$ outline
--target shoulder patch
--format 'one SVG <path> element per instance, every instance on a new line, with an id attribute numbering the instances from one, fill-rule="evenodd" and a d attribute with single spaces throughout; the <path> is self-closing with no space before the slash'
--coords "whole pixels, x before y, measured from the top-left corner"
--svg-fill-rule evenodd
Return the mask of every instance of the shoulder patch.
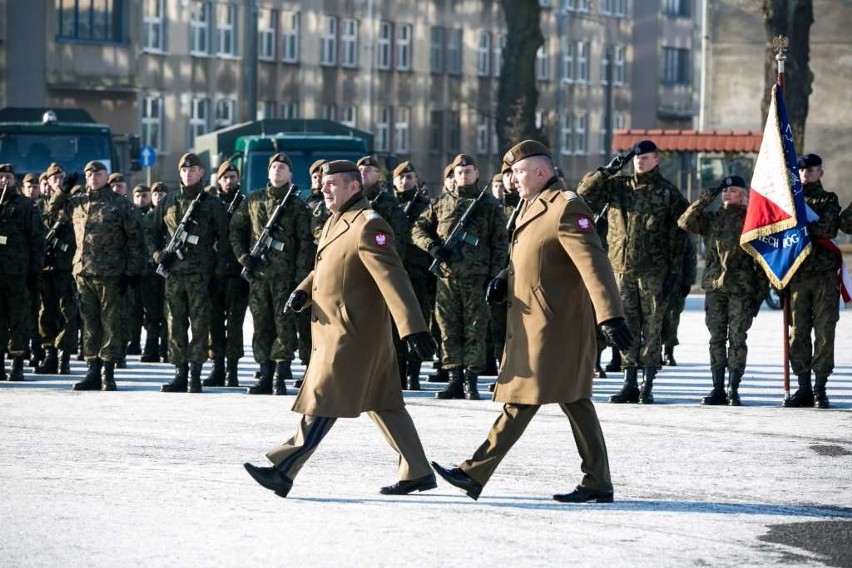
<path id="1" fill-rule="evenodd" d="M 586 231 L 586 232 L 595 230 L 595 226 L 593 220 L 589 217 L 585 215 L 578 215 L 576 222 L 577 227 L 582 231 Z"/>
<path id="2" fill-rule="evenodd" d="M 384 247 L 388 245 L 389 238 L 388 234 L 382 231 L 377 231 L 374 236 L 374 241 L 376 245 L 380 247 Z"/>

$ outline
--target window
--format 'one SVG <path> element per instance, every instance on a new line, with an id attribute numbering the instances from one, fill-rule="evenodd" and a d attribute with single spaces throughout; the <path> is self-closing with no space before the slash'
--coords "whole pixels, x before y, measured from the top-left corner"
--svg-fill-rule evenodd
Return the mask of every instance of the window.
<path id="1" fill-rule="evenodd" d="M 627 13 L 627 0 L 602 0 L 600 10 L 601 14 L 611 15 L 617 17 L 624 17 Z"/>
<path id="2" fill-rule="evenodd" d="M 690 17 L 692 10 L 691 3 L 692 5 L 692 0 L 664 0 L 664 13 L 670 17 Z"/>
<path id="3" fill-rule="evenodd" d="M 491 36 L 489 32 L 480 32 L 477 62 L 477 74 L 482 77 L 486 77 L 490 75 L 491 49 Z"/>
<path id="4" fill-rule="evenodd" d="M 358 61 L 358 21 L 351 18 L 343 18 L 342 23 L 341 48 L 342 46 L 341 66 L 351 68 L 357 67 Z"/>
<path id="5" fill-rule="evenodd" d="M 407 71 L 411 69 L 411 54 L 412 26 L 408 24 L 402 24 L 397 26 L 396 47 L 396 69 L 402 71 Z"/>
<path id="6" fill-rule="evenodd" d="M 143 49 L 146 51 L 160 52 L 165 51 L 166 44 L 165 39 L 165 9 L 164 0 L 145 0 L 143 7 L 144 40 Z M 89 2 L 80 2 L 82 3 L 89 4 Z"/>
<path id="7" fill-rule="evenodd" d="M 378 118 L 376 124 L 376 131 L 374 141 L 376 151 L 383 152 L 387 152 L 389 148 L 390 126 L 390 107 L 382 106 L 379 110 Z"/>
<path id="8" fill-rule="evenodd" d="M 391 68 L 391 52 L 392 30 L 392 24 L 388 22 L 380 22 L 376 51 L 377 57 L 376 64 L 379 69 L 387 70 Z"/>
<path id="9" fill-rule="evenodd" d="M 299 107 L 297 102 L 282 102 L 280 106 L 281 108 L 281 118 L 286 119 L 295 119 L 299 118 Z"/>
<path id="10" fill-rule="evenodd" d="M 687 49 L 663 47 L 663 60 L 662 83 L 672 85 L 685 85 L 690 83 L 690 51 Z"/>
<path id="11" fill-rule="evenodd" d="M 538 48 L 536 55 L 535 71 L 537 80 L 549 80 L 549 59 L 547 39 L 545 39 L 543 44 Z"/>
<path id="12" fill-rule="evenodd" d="M 260 9 L 258 12 L 258 57 L 260 60 L 271 61 L 275 59 L 276 51 L 276 23 L 277 11 L 270 9 Z"/>
<path id="13" fill-rule="evenodd" d="M 561 133 L 561 153 L 565 155 L 573 154 L 573 116 L 570 114 L 565 114 L 563 121 L 564 121 Z"/>
<path id="14" fill-rule="evenodd" d="M 323 104 L 321 107 L 321 118 L 326 120 L 337 121 L 337 108 L 335 104 Z"/>
<path id="15" fill-rule="evenodd" d="M 300 14 L 297 12 L 285 12 L 282 16 L 282 61 L 290 63 L 298 62 L 299 56 L 299 44 Z"/>
<path id="16" fill-rule="evenodd" d="M 579 12 L 589 12 L 591 9 L 591 0 L 576 0 L 575 5 L 576 3 L 576 10 Z"/>
<path id="17" fill-rule="evenodd" d="M 206 1 L 202 2 L 194 1 L 190 8 L 190 51 L 191 55 L 209 55 L 210 49 L 211 3 Z"/>
<path id="18" fill-rule="evenodd" d="M 215 127 L 220 128 L 232 125 L 235 121 L 236 107 L 236 100 L 234 99 L 223 98 L 216 101 L 215 114 Z"/>
<path id="19" fill-rule="evenodd" d="M 432 27 L 430 35 L 430 69 L 432 73 L 441 73 L 445 71 L 444 60 L 444 28 L 440 27 Z"/>
<path id="20" fill-rule="evenodd" d="M 266 101 L 261 101 L 258 106 L 257 114 L 256 118 L 258 120 L 275 118 L 276 102 L 273 100 L 268 100 Z"/>
<path id="21" fill-rule="evenodd" d="M 589 49 L 589 43 L 581 41 L 576 43 L 576 65 L 575 72 L 576 70 L 575 80 L 578 82 L 589 82 L 589 67 L 588 63 Z"/>
<path id="22" fill-rule="evenodd" d="M 444 147 L 444 141 L 443 143 L 444 134 L 443 111 L 434 110 L 430 112 L 430 121 L 429 148 L 430 152 L 437 153 L 442 151 Z"/>
<path id="23" fill-rule="evenodd" d="M 562 79 L 566 82 L 573 82 L 575 78 L 575 60 L 574 56 L 575 50 L 575 44 L 567 38 L 562 38 L 563 44 L 563 49 L 561 65 L 562 65 Z"/>
<path id="24" fill-rule="evenodd" d="M 488 153 L 489 139 L 489 117 L 483 113 L 478 113 L 477 119 L 476 150 L 478 154 L 484 154 Z"/>
<path id="25" fill-rule="evenodd" d="M 563 3 L 563 8 L 566 10 L 572 11 L 576 9 L 577 1 L 578 0 L 564 0 Z"/>
<path id="26" fill-rule="evenodd" d="M 326 66 L 334 66 L 337 62 L 337 17 L 333 16 L 325 16 L 324 20 L 323 31 L 320 39 L 321 45 L 320 64 Z"/>
<path id="27" fill-rule="evenodd" d="M 449 140 L 448 141 L 448 149 L 451 153 L 455 154 L 459 152 L 461 147 L 461 128 L 460 113 L 457 111 L 448 111 L 447 116 Z"/>
<path id="28" fill-rule="evenodd" d="M 625 74 L 625 56 L 626 50 L 624 45 L 614 46 L 613 52 L 614 56 L 613 83 L 615 85 L 623 85 L 626 79 Z"/>
<path id="29" fill-rule="evenodd" d="M 194 143 L 197 136 L 204 134 L 209 130 L 209 99 L 201 97 L 194 97 L 191 102 L 191 113 L 189 123 L 189 146 L 194 148 Z"/>
<path id="30" fill-rule="evenodd" d="M 216 36 L 217 41 L 216 46 L 217 55 L 221 56 L 232 57 L 237 55 L 236 35 L 237 23 L 237 6 L 234 4 L 218 4 L 217 9 Z"/>
<path id="31" fill-rule="evenodd" d="M 123 11 L 124 0 L 109 0 L 96 2 L 91 6 L 91 0 L 56 0 L 58 22 L 57 39 L 76 41 L 88 41 L 108 43 L 120 43 L 123 38 Z"/>
<path id="32" fill-rule="evenodd" d="M 394 151 L 398 153 L 405 154 L 410 152 L 410 107 L 399 107 L 397 110 L 396 119 L 394 125 Z"/>
<path id="33" fill-rule="evenodd" d="M 495 77 L 499 77 L 502 71 L 503 51 L 506 47 L 507 37 L 504 33 L 498 36 L 498 38 L 494 50 L 494 59 L 493 74 Z"/>
<path id="34" fill-rule="evenodd" d="M 141 102 L 141 143 L 157 149 L 163 148 L 162 129 L 164 116 L 163 101 L 162 97 L 156 96 L 144 96 Z"/>
<path id="35" fill-rule="evenodd" d="M 458 75 L 462 73 L 462 30 L 458 29 L 452 29 L 447 32 L 448 34 L 446 47 L 447 59 L 447 73 Z"/>
<path id="36" fill-rule="evenodd" d="M 574 153 L 580 155 L 584 155 L 588 154 L 588 134 L 587 129 L 588 115 L 584 114 L 574 116 Z"/>
<path id="37" fill-rule="evenodd" d="M 357 105 L 351 105 L 343 109 L 341 118 L 340 122 L 343 124 L 352 128 L 357 128 Z"/>

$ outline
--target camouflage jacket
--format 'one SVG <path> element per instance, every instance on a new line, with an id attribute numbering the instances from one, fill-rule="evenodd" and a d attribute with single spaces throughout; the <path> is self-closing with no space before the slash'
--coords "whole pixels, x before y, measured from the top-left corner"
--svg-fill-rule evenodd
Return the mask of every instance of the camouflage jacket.
<path id="1" fill-rule="evenodd" d="M 310 216 L 310 229 L 314 244 L 318 244 L 325 221 L 332 215 L 325 205 L 324 199 L 320 190 L 311 189 L 311 192 L 306 201 L 306 205 Z"/>
<path id="2" fill-rule="evenodd" d="M 241 193 L 238 187 L 234 195 L 225 194 L 220 191 L 217 192 L 217 198 L 221 201 L 226 212 L 230 211 L 230 215 L 228 221 L 232 218 L 246 197 Z M 224 255 L 224 274 L 228 276 L 239 276 L 241 272 L 242 267 L 237 260 L 229 240 L 224 248 L 223 257 Z"/>
<path id="3" fill-rule="evenodd" d="M 410 227 L 407 242 L 406 254 L 404 258 L 404 266 L 411 277 L 428 275 L 428 269 L 432 262 L 432 257 L 414 244 L 411 232 L 414 223 L 421 214 L 428 208 L 432 201 L 421 189 L 412 189 L 402 192 L 396 192 L 396 196 L 400 203 Z"/>
<path id="4" fill-rule="evenodd" d="M 181 185 L 180 190 L 167 195 L 153 211 L 148 229 L 147 240 L 150 257 L 156 261 L 160 253 L 174 234 L 186 211 L 199 192 L 203 194 L 193 212 L 191 222 L 186 229 L 190 234 L 198 239 L 196 244 L 186 243 L 184 247 L 184 259 L 176 261 L 169 269 L 171 274 L 178 275 L 203 273 L 222 277 L 225 273 L 225 262 L 228 244 L 228 227 L 226 210 L 221 201 L 213 195 L 203 192 L 203 183 L 188 187 Z"/>
<path id="5" fill-rule="evenodd" d="M 708 292 L 719 291 L 731 294 L 749 296 L 755 299 L 762 299 L 768 291 L 768 281 L 761 268 L 739 244 L 747 207 L 743 205 L 730 205 L 711 211 L 706 208 L 716 199 L 714 195 L 704 192 L 699 199 L 690 205 L 678 221 L 680 227 L 689 232 L 703 236 L 706 250 L 706 263 L 702 280 L 702 288 Z"/>
<path id="6" fill-rule="evenodd" d="M 493 196 L 486 194 L 473 211 L 466 228 L 470 234 L 478 237 L 479 241 L 475 246 L 466 242 L 461 245 L 462 260 L 445 267 L 451 277 L 465 278 L 484 281 L 497 275 L 506 265 L 508 257 L 508 235 L 506 229 L 506 220 L 500 204 Z M 446 240 L 464 212 L 481 191 L 475 183 L 471 186 L 461 187 L 452 192 L 446 191 L 425 210 L 415 222 L 412 232 L 414 242 L 422 250 L 428 252 Z"/>
<path id="7" fill-rule="evenodd" d="M 407 248 L 411 241 L 411 226 L 399 201 L 392 191 L 387 189 L 382 182 L 371 187 L 363 187 L 363 196 L 368 199 L 371 208 L 383 218 L 391 227 L 393 231 L 397 252 L 401 259 L 405 261 Z"/>
<path id="8" fill-rule="evenodd" d="M 143 256 L 144 238 L 143 228 L 131 202 L 126 198 L 115 193 L 107 185 L 97 190 L 91 190 L 71 196 L 61 191 L 54 192 L 48 208 L 49 214 L 53 215 L 62 212 L 70 220 L 74 230 L 76 247 L 72 271 L 76 275 L 107 277 L 141 274 L 144 260 Z"/>
<path id="9" fill-rule="evenodd" d="M 0 275 L 23 275 L 33 272 L 40 272 L 43 267 L 45 251 L 44 232 L 41 216 L 35 203 L 27 197 L 15 193 L 13 189 L 9 187 L 0 206 Z"/>
<path id="10" fill-rule="evenodd" d="M 270 248 L 266 255 L 267 260 L 255 271 L 255 277 L 281 279 L 294 287 L 309 273 L 313 264 L 313 240 L 310 230 L 310 219 L 305 202 L 294 194 L 283 209 L 271 231 L 271 235 L 281 246 Z M 268 185 L 266 189 L 253 192 L 244 200 L 231 220 L 231 245 L 239 263 L 245 266 L 246 260 L 274 210 L 290 189 L 289 184 L 278 188 Z"/>
<path id="11" fill-rule="evenodd" d="M 597 211 L 609 204 L 607 215 L 608 229 L 608 253 L 614 272 L 624 274 L 639 274 L 665 277 L 669 273 L 677 273 L 681 270 L 685 245 L 682 231 L 676 222 L 687 207 L 687 201 L 676 187 L 661 176 L 658 167 L 651 171 L 630 176 L 621 175 L 610 177 L 599 171 L 589 173 L 581 180 L 577 192 L 588 201 L 592 209 Z"/>
<path id="12" fill-rule="evenodd" d="M 836 238 L 840 225 L 840 218 L 841 210 L 838 199 L 835 193 L 824 190 L 820 181 L 802 185 L 805 201 L 820 218 L 816 221 L 808 224 L 808 233 L 812 240 L 812 249 L 798 269 L 793 278 L 804 277 L 836 272 L 842 266 L 839 257 L 833 252 L 813 240 L 822 238 L 829 239 Z"/>

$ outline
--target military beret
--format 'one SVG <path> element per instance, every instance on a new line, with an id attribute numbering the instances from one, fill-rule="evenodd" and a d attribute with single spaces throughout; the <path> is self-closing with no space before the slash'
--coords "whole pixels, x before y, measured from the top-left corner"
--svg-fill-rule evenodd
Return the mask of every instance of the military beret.
<path id="1" fill-rule="evenodd" d="M 151 192 L 150 188 L 146 185 L 142 184 L 138 184 L 133 188 L 132 192 L 133 194 Z"/>
<path id="2" fill-rule="evenodd" d="M 159 192 L 168 193 L 169 191 L 167 186 L 162 182 L 159 181 L 154 183 L 151 187 L 151 191 L 154 192 Z"/>
<path id="3" fill-rule="evenodd" d="M 49 177 L 47 173 L 48 172 L 44 172 L 38 177 L 39 183 L 40 183 L 44 181 Z"/>
<path id="4" fill-rule="evenodd" d="M 729 176 L 723 179 L 722 183 L 720 185 L 722 188 L 733 187 L 743 188 L 744 189 L 748 187 L 745 180 L 740 176 Z"/>
<path id="5" fill-rule="evenodd" d="M 349 172 L 359 172 L 357 165 L 347 160 L 335 160 L 324 163 L 322 167 L 322 175 L 330 175 Z"/>
<path id="6" fill-rule="evenodd" d="M 309 175 L 313 175 L 316 173 L 320 173 L 323 165 L 329 161 L 325 159 L 319 159 L 312 163 L 309 169 Z"/>
<path id="7" fill-rule="evenodd" d="M 453 176 L 454 174 L 454 167 L 452 162 L 446 165 L 443 171 L 444 175 L 444 179 L 446 179 Z"/>
<path id="8" fill-rule="evenodd" d="M 644 154 L 658 151 L 656 144 L 650 140 L 643 140 L 638 142 L 633 145 L 632 150 L 635 155 L 642 155 Z"/>
<path id="9" fill-rule="evenodd" d="M 225 160 L 227 161 L 222 162 L 218 168 L 216 178 L 218 179 L 227 173 L 232 171 L 238 173 L 239 173 L 238 169 L 236 168 L 230 160 Z"/>
<path id="10" fill-rule="evenodd" d="M 276 162 L 280 162 L 286 164 L 292 170 L 292 164 L 291 160 L 287 154 L 282 152 L 279 152 L 272 155 L 269 160 L 268 164 L 268 168 L 272 166 L 272 164 Z"/>
<path id="11" fill-rule="evenodd" d="M 59 164 L 53 161 L 49 166 L 46 172 L 45 172 L 47 177 L 57 174 L 64 173 L 64 168 Z"/>
<path id="12" fill-rule="evenodd" d="M 821 157 L 812 153 L 801 155 L 798 160 L 798 169 L 805 169 L 816 166 L 821 166 L 823 162 L 822 161 Z"/>
<path id="13" fill-rule="evenodd" d="M 11 164 L 7 163 L 3 164 L 0 164 L 0 173 L 8 173 L 13 174 L 15 173 L 13 168 Z"/>
<path id="14" fill-rule="evenodd" d="M 510 167 L 522 160 L 534 156 L 540 156 L 553 157 L 547 146 L 535 140 L 524 140 L 511 148 L 503 155 L 503 162 L 509 165 Z"/>
<path id="15" fill-rule="evenodd" d="M 179 168 L 187 167 L 187 168 L 195 166 L 202 167 L 202 163 L 200 159 L 196 154 L 192 153 L 185 153 L 180 159 L 178 163 Z"/>
<path id="16" fill-rule="evenodd" d="M 98 161 L 89 161 L 84 168 L 84 172 L 86 173 L 90 172 L 105 171 L 108 169 L 102 162 Z"/>
<path id="17" fill-rule="evenodd" d="M 498 183 L 502 185 L 503 182 L 502 177 L 503 179 L 503 175 L 502 173 L 498 173 L 493 176 L 491 181 L 493 185 Z"/>
<path id="18" fill-rule="evenodd" d="M 83 190 L 83 186 L 79 184 L 77 184 L 72 187 L 71 191 L 71 195 L 75 195 L 82 192 Z"/>
<path id="19" fill-rule="evenodd" d="M 395 167 L 393 171 L 393 177 L 395 178 L 402 175 L 406 173 L 416 172 L 416 169 L 411 161 L 406 160 Z"/>
<path id="20" fill-rule="evenodd" d="M 359 167 L 375 167 L 380 169 L 381 167 L 378 161 L 372 156 L 364 156 L 357 161 L 356 166 Z"/>
<path id="21" fill-rule="evenodd" d="M 108 178 L 108 183 L 110 184 L 115 183 L 126 182 L 125 178 L 122 173 L 117 172 L 113 172 Z"/>
<path id="22" fill-rule="evenodd" d="M 502 161 L 501 164 L 501 174 L 503 174 L 507 173 L 511 171 L 511 165 L 504 161 Z"/>
<path id="23" fill-rule="evenodd" d="M 466 166 L 471 165 L 476 166 L 475 161 L 471 156 L 464 154 L 458 154 L 454 159 L 452 163 L 452 168 L 460 166 Z"/>
<path id="24" fill-rule="evenodd" d="M 29 173 L 24 176 L 23 181 L 24 184 L 31 183 L 38 183 L 38 178 L 35 174 L 31 173 Z"/>

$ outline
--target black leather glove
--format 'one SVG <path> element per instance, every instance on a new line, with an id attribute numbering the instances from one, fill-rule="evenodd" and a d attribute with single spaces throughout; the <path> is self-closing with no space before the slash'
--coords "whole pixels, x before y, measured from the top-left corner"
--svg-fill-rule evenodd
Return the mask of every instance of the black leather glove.
<path id="1" fill-rule="evenodd" d="M 630 152 L 626 155 L 617 154 L 607 165 L 600 168 L 600 171 L 609 175 L 615 175 L 634 157 L 634 152 Z"/>
<path id="2" fill-rule="evenodd" d="M 40 277 L 40 272 L 29 272 L 26 277 L 26 285 L 29 290 L 34 294 L 38 295 L 39 291 Z"/>
<path id="3" fill-rule="evenodd" d="M 721 193 L 724 188 L 724 182 L 710 188 L 709 192 L 713 197 L 717 196 Z"/>
<path id="4" fill-rule="evenodd" d="M 489 305 L 495 305 L 504 303 L 507 299 L 508 287 L 508 283 L 506 279 L 498 277 L 491 280 L 488 284 L 485 297 L 486 301 Z"/>
<path id="5" fill-rule="evenodd" d="M 432 257 L 445 263 L 450 263 L 460 261 L 462 258 L 460 251 L 454 248 L 443 245 L 432 246 L 429 252 Z"/>
<path id="6" fill-rule="evenodd" d="M 250 255 L 247 255 L 245 259 L 244 264 L 245 268 L 251 273 L 255 272 L 255 271 L 259 266 L 261 262 L 261 258 Z"/>
<path id="7" fill-rule="evenodd" d="M 175 263 L 178 258 L 174 252 L 162 252 L 159 256 L 158 263 L 164 267 L 167 270 Z"/>
<path id="8" fill-rule="evenodd" d="M 298 312 L 303 309 L 309 298 L 308 294 L 302 290 L 297 289 L 292 292 L 285 305 L 283 311 L 285 314 L 289 312 Z"/>
<path id="9" fill-rule="evenodd" d="M 634 339 L 632 333 L 626 324 L 624 318 L 615 318 L 601 323 L 600 326 L 602 332 L 607 339 L 614 347 L 620 351 L 626 351 L 632 344 Z"/>
<path id="10" fill-rule="evenodd" d="M 431 360 L 436 351 L 437 345 L 432 335 L 428 332 L 417 332 L 406 337 L 405 339 L 412 351 L 422 360 L 428 361 Z"/>

